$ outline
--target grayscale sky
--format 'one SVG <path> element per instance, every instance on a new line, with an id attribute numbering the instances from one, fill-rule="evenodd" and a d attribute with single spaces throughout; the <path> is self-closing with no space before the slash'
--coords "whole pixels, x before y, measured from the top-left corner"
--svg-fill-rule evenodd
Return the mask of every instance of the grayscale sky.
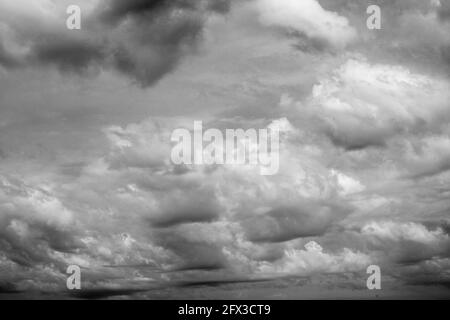
<path id="1" fill-rule="evenodd" d="M 450 0 L 235 0 L 131 0 L 0 0 L 0 297 L 39 296 L 98 298 L 116 297 L 143 298 L 213 297 L 218 298 L 299 298 L 450 297 Z M 172 130 L 192 126 L 193 120 L 202 120 L 206 128 L 280 128 L 280 172 L 267 177 L 249 166 L 181 166 L 170 162 Z M 83 290 L 75 293 L 66 291 L 66 267 L 72 264 L 81 266 Z M 372 264 L 380 265 L 384 290 L 375 293 L 366 289 L 366 267 Z M 81 7 L 82 30 L 66 29 L 67 5 L 76 4 Z M 366 8 L 372 3 L 381 7 L 381 30 L 368 30 Z"/>

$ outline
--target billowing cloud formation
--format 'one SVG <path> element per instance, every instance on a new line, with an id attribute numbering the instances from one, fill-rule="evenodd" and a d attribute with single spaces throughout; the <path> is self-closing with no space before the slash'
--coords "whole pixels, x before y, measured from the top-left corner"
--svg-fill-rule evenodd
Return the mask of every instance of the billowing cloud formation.
<path id="1" fill-rule="evenodd" d="M 320 205 L 316 203 L 304 203 L 298 202 L 295 207 L 284 207 L 276 208 L 250 218 L 243 223 L 248 231 L 248 236 L 251 241 L 285 241 L 301 237 L 322 236 L 332 224 L 334 219 L 338 219 L 345 215 L 344 209 L 337 206 L 332 206 Z"/>
<path id="2" fill-rule="evenodd" d="M 262 23 L 271 26 L 276 26 L 284 28 L 291 32 L 297 32 L 305 35 L 310 38 L 320 41 L 324 41 L 334 46 L 343 47 L 356 37 L 356 30 L 350 26 L 348 19 L 336 13 L 325 10 L 318 1 L 314 0 L 297 1 L 293 0 L 282 1 L 270 0 L 259 0 L 257 5 L 260 11 Z"/>
<path id="3" fill-rule="evenodd" d="M 344 249 L 342 252 L 335 254 L 331 254 L 324 252 L 322 247 L 314 241 L 306 243 L 305 249 L 290 250 L 286 251 L 285 256 L 273 266 L 262 266 L 262 269 L 268 273 L 271 268 L 275 271 L 290 274 L 305 274 L 321 272 L 331 273 L 342 272 L 359 271 L 370 265 L 370 257 L 360 252 L 354 252 L 348 249 Z M 269 271 L 265 269 L 269 267 Z"/>
<path id="4" fill-rule="evenodd" d="M 15 265 L 19 268 L 27 268 L 40 266 L 44 268 L 47 263 L 52 262 L 56 270 L 48 270 L 55 274 L 64 270 L 64 265 L 62 260 L 56 258 L 51 252 L 68 253 L 74 253 L 84 247 L 78 236 L 80 235 L 73 226 L 74 213 L 63 205 L 59 199 L 50 191 L 45 188 L 34 188 L 25 184 L 19 180 L 0 176 L 0 209 L 2 214 L 0 220 L 0 243 L 3 259 L 13 266 Z"/>
<path id="5" fill-rule="evenodd" d="M 348 149 L 356 149 L 368 146 L 380 146 L 385 144 L 389 138 L 398 134 L 414 132 L 432 126 L 438 127 L 447 122 L 449 94 L 449 86 L 448 82 L 412 73 L 408 70 L 397 66 L 381 65 L 371 65 L 363 61 L 349 60 L 328 78 L 323 80 L 313 88 L 313 98 L 314 110 L 324 122 L 327 131 L 333 142 Z"/>
<path id="6" fill-rule="evenodd" d="M 449 44 L 445 1 L 400 0 L 382 3 L 382 30 L 368 30 L 365 23 L 368 1 L 286 1 L 254 0 L 233 2 L 208 0 L 144 1 L 78 1 L 82 9 L 82 31 L 65 30 L 66 1 L 3 1 L 0 5 L 0 209 L 0 298 L 41 293 L 65 294 L 66 267 L 71 263 L 82 267 L 83 290 L 69 297 L 82 298 L 135 297 L 144 298 L 267 297 L 271 298 L 326 297 L 374 297 L 366 288 L 366 268 L 371 263 L 381 266 L 383 290 L 375 292 L 382 297 L 448 297 L 449 269 L 450 150 L 448 52 Z M 280 129 L 279 170 L 275 175 L 262 176 L 257 165 L 176 165 L 170 160 L 173 129 L 192 128 L 193 122 L 201 120 L 205 128 Z M 152 85 L 170 71 L 174 74 L 147 91 L 140 87 Z M 128 77 L 142 85 L 130 87 Z M 72 71 L 86 77 L 67 77 Z M 184 55 L 186 63 L 175 67 Z M 196 53 L 200 39 L 203 47 Z"/>
<path id="7" fill-rule="evenodd" d="M 424 177 L 433 175 L 450 170 L 450 138 L 447 136 L 432 136 L 420 140 L 414 143 L 408 144 L 405 150 L 406 152 L 404 160 L 405 166 L 409 170 L 411 177 Z"/>
<path id="8" fill-rule="evenodd" d="M 127 75 L 145 87 L 153 84 L 176 66 L 182 56 L 192 51 L 201 37 L 204 21 L 210 13 L 225 13 L 229 7 L 228 1 L 167 1 L 135 0 L 131 1 L 114 0 L 110 1 L 99 1 L 96 6 L 85 2 L 81 5 L 82 19 L 82 30 L 71 31 L 65 27 L 66 16 L 64 3 L 34 2 L 29 6 L 28 2 L 21 5 L 14 1 L 2 2 L 0 9 L 2 24 L 0 29 L 2 33 L 0 49 L 0 61 L 4 67 L 10 67 L 29 64 L 54 64 L 63 71 L 86 72 L 95 67 L 112 67 Z M 37 11 L 32 20 L 27 18 L 32 9 Z"/>
<path id="9" fill-rule="evenodd" d="M 447 258 L 450 253 L 450 237 L 440 228 L 433 230 L 429 230 L 423 225 L 415 223 L 398 223 L 387 221 L 381 221 L 379 222 L 371 222 L 362 227 L 361 233 L 368 237 L 368 242 L 377 249 L 385 250 L 390 247 L 389 256 L 396 261 L 405 263 L 418 261 L 422 261 L 434 258 Z"/>

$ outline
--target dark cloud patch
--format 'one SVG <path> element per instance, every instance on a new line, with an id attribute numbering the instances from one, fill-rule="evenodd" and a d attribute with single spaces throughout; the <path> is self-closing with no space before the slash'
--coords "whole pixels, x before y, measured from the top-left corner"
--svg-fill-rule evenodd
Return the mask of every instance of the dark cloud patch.
<path id="1" fill-rule="evenodd" d="M 218 280 L 196 281 L 191 281 L 181 282 L 177 285 L 180 287 L 219 287 L 228 285 L 241 284 L 247 284 L 258 283 L 269 282 L 273 280 L 271 279 L 231 279 L 229 280 Z"/>
<path id="2" fill-rule="evenodd" d="M 115 0 L 110 1 L 104 1 L 102 6 L 107 8 L 102 12 L 100 13 L 100 17 L 104 22 L 111 23 L 117 23 L 123 19 L 131 15 L 137 15 L 149 12 L 153 12 L 159 10 L 167 9 L 169 7 L 175 7 L 179 1 L 155 0 L 133 0 L 129 1 Z"/>
<path id="3" fill-rule="evenodd" d="M 77 177 L 81 175 L 82 171 L 82 170 L 86 164 L 87 163 L 81 162 L 73 162 L 71 163 L 66 163 L 61 165 L 59 169 L 59 170 L 63 176 L 64 175 L 72 177 Z"/>
<path id="4" fill-rule="evenodd" d="M 444 21 L 450 20 L 450 1 L 448 0 L 440 0 L 440 6 L 438 10 L 438 15 L 441 20 Z"/>
<path id="5" fill-rule="evenodd" d="M 312 204 L 300 204 L 297 206 L 282 206 L 274 209 L 263 215 L 253 216 L 241 222 L 246 231 L 248 239 L 255 242 L 282 242 L 304 237 L 320 236 L 324 234 L 332 224 L 336 217 L 342 216 L 342 209 Z"/>
<path id="6" fill-rule="evenodd" d="M 114 66 L 121 72 L 130 76 L 144 86 L 149 86 L 159 79 L 165 74 L 173 70 L 182 56 L 194 48 L 203 28 L 204 16 L 208 12 L 204 12 L 199 2 L 187 1 L 146 1 L 142 0 L 120 1 L 111 1 L 105 11 L 100 13 L 100 19 L 106 23 L 115 25 L 118 38 L 111 46 L 111 55 Z"/>
<path id="7" fill-rule="evenodd" d="M 441 54 L 442 58 L 450 68 L 450 45 L 448 46 L 443 46 L 441 49 Z"/>
<path id="8" fill-rule="evenodd" d="M 364 232 L 368 237 L 367 247 L 372 251 L 376 251 L 380 250 L 385 253 L 389 260 L 401 265 L 410 265 L 415 266 L 421 263 L 426 263 L 427 260 L 438 258 L 447 258 L 450 253 L 450 242 L 448 236 L 441 227 L 442 224 L 430 223 L 413 223 L 398 224 L 393 223 L 385 224 L 373 224 L 372 226 L 364 228 Z"/>
<path id="9" fill-rule="evenodd" d="M 334 53 L 334 50 L 332 46 L 324 40 L 322 39 L 313 38 L 309 38 L 304 35 L 299 33 L 295 33 L 295 37 L 297 38 L 297 42 L 293 45 L 293 48 L 309 54 L 317 54 L 325 52 Z"/>
<path id="10" fill-rule="evenodd" d="M 398 277 L 408 285 L 419 286 L 435 287 L 436 290 L 439 287 L 446 289 L 447 297 L 450 293 L 450 280 L 448 276 L 448 259 L 433 258 L 431 259 L 422 261 L 416 264 L 404 266 L 400 266 L 400 272 L 398 272 Z"/>
<path id="11" fill-rule="evenodd" d="M 227 13 L 230 9 L 231 5 L 231 1 L 227 0 L 213 0 L 207 2 L 207 8 L 212 11 L 220 13 Z"/>
<path id="12" fill-rule="evenodd" d="M 448 244 L 442 247 L 435 248 L 429 245 L 415 242 L 416 241 L 402 241 L 396 245 L 391 247 L 390 256 L 392 260 L 400 264 L 416 264 L 420 262 L 425 261 L 434 257 L 442 254 L 446 254 L 446 251 L 449 249 Z"/>
<path id="13" fill-rule="evenodd" d="M 127 1 L 123 0 L 114 0 L 110 1 L 104 1 L 103 7 L 107 8 L 100 13 L 101 20 L 111 23 L 116 23 L 124 19 L 134 16 L 146 16 L 149 14 L 158 14 L 168 10 L 203 10 L 224 13 L 228 12 L 230 8 L 230 0 L 131 0 Z"/>
<path id="14" fill-rule="evenodd" d="M 23 291 L 19 290 L 15 284 L 10 282 L 0 281 L 0 294 L 17 294 L 22 292 Z"/>
<path id="15" fill-rule="evenodd" d="M 407 281 L 408 284 L 418 286 L 429 286 L 436 287 L 434 286 L 443 287 L 449 290 L 450 293 L 450 280 L 441 278 L 436 276 L 432 277 L 428 276 L 420 275 L 418 279 L 411 279 Z M 426 298 L 425 294 L 424 297 Z"/>
<path id="16" fill-rule="evenodd" d="M 200 265 L 196 264 L 187 264 L 180 267 L 174 268 L 170 270 L 165 271 L 169 273 L 186 272 L 198 271 L 203 272 L 216 271 L 224 269 L 224 265 L 216 262 L 217 263 L 209 263 Z"/>
<path id="17" fill-rule="evenodd" d="M 444 161 L 430 165 L 427 166 L 423 168 L 421 168 L 415 173 L 408 176 L 408 178 L 415 179 L 420 179 L 429 177 L 437 175 L 450 170 L 450 164 L 447 159 L 444 163 Z"/>
<path id="18" fill-rule="evenodd" d="M 159 214 L 149 219 L 153 227 L 158 228 L 166 228 L 186 223 L 203 222 L 211 222 L 217 219 L 220 214 L 220 208 L 215 199 L 215 195 L 210 190 L 193 189 L 195 190 L 187 190 L 183 191 L 183 194 L 176 192 L 170 197 L 163 198 L 160 205 L 161 206 L 161 210 Z"/>
<path id="19" fill-rule="evenodd" d="M 22 238 L 11 229 L 9 223 L 10 219 L 3 218 L 1 222 L 0 229 L 0 250 L 4 253 L 7 258 L 15 263 L 20 266 L 30 267 L 36 264 L 48 262 L 49 258 L 46 253 L 39 249 L 34 246 L 29 245 L 32 243 L 36 246 L 36 242 L 30 242 L 27 240 Z"/>
<path id="20" fill-rule="evenodd" d="M 105 58 L 106 50 L 98 43 L 84 39 L 75 39 L 57 35 L 50 35 L 42 38 L 35 42 L 32 48 L 33 52 L 31 59 L 35 61 L 35 63 L 54 64 L 63 71 L 83 73 L 87 69 L 94 63 L 99 63 Z"/>
<path id="21" fill-rule="evenodd" d="M 181 268 L 182 269 L 209 267 L 218 269 L 222 268 L 226 268 L 228 264 L 227 259 L 223 254 L 221 245 L 216 243 L 210 243 L 200 239 L 192 239 L 191 236 L 181 230 L 176 228 L 159 230 L 155 234 L 156 236 L 155 240 L 158 245 L 161 245 L 175 254 L 178 258 L 174 268 L 174 270 Z"/>
<path id="22" fill-rule="evenodd" d="M 56 266 L 58 263 L 52 254 L 52 250 L 65 253 L 73 253 L 86 248 L 80 239 L 81 234 L 72 227 L 61 224 L 52 218 L 59 218 L 65 214 L 63 207 L 58 205 L 55 207 L 57 215 L 53 217 L 43 214 L 41 205 L 47 205 L 53 201 L 53 204 L 60 204 L 57 200 L 44 190 L 32 188 L 28 186 L 20 180 L 11 178 L 0 177 L 0 203 L 8 203 L 8 205 L 0 207 L 0 251 L 4 253 L 5 257 L 20 266 L 29 267 L 34 265 L 52 263 Z M 51 206 L 45 206 L 46 209 L 51 210 Z"/>
<path id="23" fill-rule="evenodd" d="M 74 233 L 66 232 L 52 228 L 48 226 L 43 226 L 41 229 L 41 234 L 38 238 L 48 243 L 49 248 L 59 252 L 68 253 L 75 253 L 85 248 L 85 245 L 80 241 L 80 237 Z"/>
<path id="24" fill-rule="evenodd" d="M 172 208 L 164 212 L 160 217 L 155 219 L 151 219 L 152 226 L 158 228 L 165 228 L 180 224 L 199 222 L 209 222 L 213 221 L 218 217 L 218 213 L 213 209 L 206 207 L 202 207 L 201 203 L 196 205 L 191 205 L 187 207 Z"/>
<path id="25" fill-rule="evenodd" d="M 56 263 L 46 248 L 56 251 L 66 253 L 74 253 L 84 248 L 84 246 L 77 236 L 69 232 L 65 232 L 44 224 L 34 223 L 28 222 L 29 234 L 25 237 L 16 233 L 10 228 L 11 223 L 5 228 L 0 228 L 0 250 L 12 261 L 21 266 L 28 267 L 38 264 Z"/>
<path id="26" fill-rule="evenodd" d="M 151 85 L 165 74 L 172 71 L 179 61 L 182 55 L 194 49 L 203 27 L 201 19 L 196 13 L 189 12 L 179 13 L 176 18 L 164 16 L 164 15 L 147 20 L 143 17 L 137 18 L 129 23 L 133 26 L 124 31 L 127 37 L 112 50 L 112 58 L 115 68 L 121 72 L 130 76 L 139 82 L 143 87 Z"/>
<path id="27" fill-rule="evenodd" d="M 7 156 L 6 152 L 0 148 L 0 159 L 5 159 Z"/>
<path id="28" fill-rule="evenodd" d="M 93 12 L 84 16 L 81 30 L 72 31 L 56 26 L 50 29 L 43 22 L 27 29 L 12 23 L 9 27 L 15 31 L 18 43 L 26 43 L 29 48 L 28 53 L 21 57 L 15 57 L 9 49 L 0 44 L 0 64 L 8 68 L 21 65 L 25 67 L 30 64 L 38 66 L 50 64 L 55 65 L 62 71 L 76 72 L 82 74 L 91 67 L 112 68 L 129 77 L 144 87 L 151 86 L 176 67 L 183 56 L 194 51 L 201 37 L 206 17 L 213 13 L 225 14 L 229 8 L 229 1 L 221 1 L 205 0 L 201 1 L 185 0 L 168 1 L 164 0 L 112 0 L 102 2 Z"/>
<path id="29" fill-rule="evenodd" d="M 89 289 L 70 291 L 69 296 L 71 296 L 80 299 L 86 299 L 90 300 L 103 299 L 110 297 L 125 296 L 129 296 L 138 293 L 148 291 L 147 289 L 123 288 L 114 289 L 110 288 L 100 288 L 96 289 Z"/>
<path id="30" fill-rule="evenodd" d="M 336 146 L 341 147 L 348 151 L 353 151 L 360 150 L 372 147 L 385 147 L 386 132 L 382 132 L 374 130 L 372 133 L 367 132 L 365 133 L 354 134 L 354 132 L 349 134 L 333 132 L 328 132 L 327 134 L 332 143 Z"/>
<path id="31" fill-rule="evenodd" d="M 450 221 L 445 221 L 447 222 L 442 222 L 440 225 L 440 227 L 445 233 L 446 234 L 450 236 Z M 448 208 L 444 211 L 448 213 L 446 214 L 450 214 L 450 208 Z"/>
<path id="32" fill-rule="evenodd" d="M 19 62 L 12 54 L 8 52 L 1 41 L 0 42 L 0 65 L 5 67 L 8 68 L 13 68 L 19 66 Z"/>
<path id="33" fill-rule="evenodd" d="M 148 269 L 155 272 L 165 272 L 160 267 L 154 264 L 128 264 L 126 265 L 106 265 L 103 267 L 108 268 L 122 268 L 127 269 L 131 268 L 136 269 Z"/>

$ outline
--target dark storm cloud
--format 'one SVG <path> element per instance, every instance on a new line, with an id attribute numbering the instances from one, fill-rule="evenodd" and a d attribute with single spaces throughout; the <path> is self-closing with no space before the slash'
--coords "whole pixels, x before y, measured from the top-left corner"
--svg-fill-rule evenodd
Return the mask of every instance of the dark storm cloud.
<path id="1" fill-rule="evenodd" d="M 444 21 L 449 20 L 450 20 L 450 1 L 448 0 L 441 0 L 440 3 L 441 4 L 438 10 L 438 15 L 440 19 Z"/>
<path id="2" fill-rule="evenodd" d="M 319 236 L 324 235 L 337 217 L 341 217 L 345 210 L 336 206 L 330 207 L 313 204 L 299 204 L 296 206 L 283 206 L 273 209 L 262 216 L 255 216 L 245 220 L 242 223 L 247 232 L 248 239 L 255 242 L 282 242 L 305 237 Z"/>
<path id="3" fill-rule="evenodd" d="M 80 239 L 79 235 L 73 233 L 67 232 L 46 226 L 41 226 L 41 233 L 38 239 L 48 243 L 48 247 L 56 251 L 66 253 L 75 253 L 79 250 L 85 248 L 85 245 L 78 239 Z"/>
<path id="4" fill-rule="evenodd" d="M 200 271 L 206 271 L 204 272 L 221 270 L 225 267 L 222 264 L 214 263 L 210 264 L 204 264 L 200 265 L 198 264 L 186 265 L 167 271 L 168 272 L 172 273 L 179 272 Z"/>
<path id="5" fill-rule="evenodd" d="M 122 269 L 128 269 L 147 270 L 156 273 L 178 273 L 194 271 L 203 271 L 205 272 L 223 270 L 223 265 L 216 263 L 207 263 L 205 264 L 186 264 L 179 267 L 172 268 L 168 269 L 164 269 L 158 266 L 150 264 L 128 265 L 107 265 L 103 267 L 109 268 Z"/>
<path id="6" fill-rule="evenodd" d="M 442 277 L 436 276 L 429 276 L 419 275 L 419 277 L 415 276 L 414 279 L 410 279 L 406 282 L 411 285 L 421 286 L 422 285 L 434 287 L 436 286 L 440 286 L 450 290 L 450 281 L 447 279 L 442 279 Z M 426 297 L 425 294 L 424 297 Z"/>
<path id="7" fill-rule="evenodd" d="M 447 235 L 450 236 L 450 221 L 440 220 L 442 221 L 424 221 L 423 223 L 427 228 L 431 230 L 435 230 L 439 228 Z M 450 209 L 446 210 L 450 213 Z"/>
<path id="8" fill-rule="evenodd" d="M 219 287 L 228 285 L 239 284 L 251 284 L 258 283 L 269 282 L 273 279 L 231 279 L 229 280 L 216 280 L 196 281 L 192 281 L 182 282 L 177 286 L 182 287 L 197 287 L 201 286 L 210 287 Z"/>
<path id="9" fill-rule="evenodd" d="M 344 134 L 340 135 L 336 133 L 331 131 L 327 133 L 330 140 L 335 146 L 341 147 L 348 151 L 360 150 L 372 147 L 381 147 L 385 146 L 385 141 L 387 134 L 386 132 L 376 132 L 376 130 L 372 130 L 375 132 L 371 135 L 370 133 L 361 133 L 357 135 L 351 134 L 346 135 Z"/>
<path id="10" fill-rule="evenodd" d="M 116 69 L 136 80 L 144 87 L 151 85 L 167 73 L 173 70 L 183 55 L 187 53 L 194 48 L 201 35 L 205 18 L 211 12 L 225 13 L 229 8 L 229 2 L 209 0 L 205 1 L 179 0 L 174 1 L 160 0 L 137 0 L 129 1 L 115 0 L 108 3 L 105 10 L 99 14 L 100 20 L 109 25 L 118 25 L 125 20 L 127 24 L 118 42 L 114 43 L 110 51 L 113 63 Z"/>
<path id="11" fill-rule="evenodd" d="M 406 177 L 410 178 L 415 179 L 420 179 L 429 177 L 437 175 L 450 170 L 450 166 L 449 159 L 443 159 L 442 162 L 435 163 L 424 168 L 415 173 L 408 176 Z"/>
<path id="12" fill-rule="evenodd" d="M 128 1 L 120 0 L 112 0 L 110 1 L 104 1 L 104 7 L 106 7 L 100 15 L 103 20 L 111 23 L 115 23 L 129 16 L 142 16 L 154 13 L 159 13 L 164 10 L 175 9 L 181 9 L 196 10 L 201 7 L 205 8 L 207 10 L 223 13 L 226 13 L 230 7 L 230 0 L 150 0 L 132 0 Z"/>
<path id="13" fill-rule="evenodd" d="M 442 248 L 430 248 L 430 246 L 410 241 L 410 242 L 405 241 L 399 244 L 398 244 L 392 248 L 392 252 L 390 254 L 390 258 L 394 261 L 401 264 L 415 264 L 419 263 L 423 261 L 427 261 L 435 256 L 449 256 L 449 248 L 448 244 Z"/>
<path id="14" fill-rule="evenodd" d="M 0 159 L 5 159 L 7 156 L 6 152 L 4 151 L 0 148 Z"/>
<path id="15" fill-rule="evenodd" d="M 86 299 L 90 300 L 103 299 L 110 297 L 123 296 L 129 296 L 134 294 L 143 292 L 148 291 L 147 289 L 123 288 L 118 289 L 106 288 L 96 288 L 94 289 L 76 290 L 69 293 L 70 296 L 81 299 Z"/>
<path id="16" fill-rule="evenodd" d="M 56 263 L 48 253 L 46 247 L 55 251 L 65 253 L 74 253 L 85 247 L 76 235 L 66 231 L 59 230 L 56 228 L 44 224 L 28 221 L 27 226 L 32 232 L 24 238 L 10 229 L 11 223 L 6 224 L 4 219 L 1 223 L 7 227 L 3 228 L 0 225 L 0 250 L 12 261 L 22 266 L 32 266 L 41 263 L 47 263 L 51 262 Z M 19 220 L 13 220 L 17 222 Z"/>
<path id="17" fill-rule="evenodd" d="M 212 13 L 225 13 L 229 7 L 229 1 L 188 1 L 136 0 L 132 1 L 115 0 L 104 1 L 90 14 L 83 15 L 81 30 L 67 30 L 59 24 L 50 29 L 42 22 L 36 26 L 30 25 L 27 30 L 11 22 L 9 27 L 14 30 L 19 43 L 26 43 L 30 46 L 24 57 L 17 57 L 7 48 L 0 44 L 0 64 L 8 68 L 19 65 L 25 66 L 29 64 L 40 66 L 44 64 L 53 64 L 61 70 L 82 73 L 92 66 L 99 66 L 105 68 L 113 68 L 126 75 L 144 87 L 150 86 L 174 69 L 182 57 L 194 50 L 201 36 L 205 19 Z"/>
<path id="18" fill-rule="evenodd" d="M 436 228 L 436 224 L 410 222 L 406 223 L 386 222 L 373 222 L 363 227 L 362 232 L 366 237 L 368 247 L 374 250 L 381 250 L 385 253 L 389 260 L 402 265 L 411 265 L 415 266 L 419 263 L 436 258 L 448 258 L 450 254 L 450 239 L 445 231 L 440 227 L 441 223 Z"/>
<path id="19" fill-rule="evenodd" d="M 207 2 L 207 8 L 212 11 L 220 13 L 226 13 L 230 10 L 231 6 L 231 1 L 229 0 L 213 0 Z"/>
<path id="20" fill-rule="evenodd" d="M 450 45 L 448 46 L 443 46 L 441 49 L 441 54 L 442 58 L 446 63 L 449 67 L 450 65 Z"/>
<path id="21" fill-rule="evenodd" d="M 18 67 L 19 63 L 14 57 L 14 56 L 7 51 L 6 50 L 3 44 L 0 41 L 0 65 L 1 65 L 8 68 Z"/>
<path id="22" fill-rule="evenodd" d="M 86 248 L 80 239 L 81 233 L 71 226 L 62 224 L 58 219 L 63 217 L 67 213 L 63 207 L 58 205 L 58 201 L 49 193 L 38 188 L 33 188 L 17 179 L 9 178 L 0 175 L 0 203 L 5 205 L 0 206 L 0 250 L 3 254 L 5 259 L 12 261 L 19 266 L 30 267 L 41 264 L 51 264 L 63 273 L 64 267 L 50 252 L 75 253 Z M 56 215 L 52 217 L 47 216 L 52 205 L 46 206 L 53 202 Z M 42 204 L 47 209 L 45 214 L 42 210 Z"/>
<path id="23" fill-rule="evenodd" d="M 44 37 L 39 41 L 34 43 L 32 48 L 33 52 L 31 56 L 31 60 L 38 64 L 53 64 L 57 65 L 59 69 L 63 71 L 83 73 L 86 69 L 94 63 L 100 63 L 105 57 L 105 53 L 98 43 L 84 39 L 74 39 L 66 38 L 65 36 L 56 34 Z"/>
<path id="24" fill-rule="evenodd" d="M 207 270 L 212 271 L 220 271 L 228 266 L 228 262 L 223 250 L 223 243 L 217 242 L 211 239 L 207 240 L 200 230 L 199 224 L 197 224 L 197 231 L 198 235 L 192 233 L 193 227 L 190 232 L 181 226 L 174 227 L 167 229 L 154 230 L 153 234 L 155 243 L 162 246 L 166 249 L 175 254 L 177 258 L 174 262 L 170 270 L 175 271 L 189 271 L 197 273 L 199 272 L 203 273 Z M 207 234 L 212 238 L 218 235 L 212 234 Z"/>
<path id="25" fill-rule="evenodd" d="M 129 1 L 115 0 L 110 1 L 103 1 L 102 6 L 107 8 L 100 13 L 101 19 L 106 22 L 111 23 L 116 23 L 121 20 L 131 15 L 141 15 L 145 13 L 153 12 L 166 9 L 172 7 L 177 7 L 180 1 L 154 0 L 133 0 Z"/>
<path id="26" fill-rule="evenodd" d="M 333 50 L 332 46 L 331 46 L 325 41 L 321 39 L 309 38 L 306 37 L 302 34 L 295 34 L 296 39 L 297 37 L 297 41 L 293 46 L 293 48 L 301 51 L 306 53 L 315 54 L 326 52 L 334 53 Z"/>
<path id="27" fill-rule="evenodd" d="M 17 287 L 14 283 L 6 281 L 1 281 L 0 279 L 0 294 L 17 294 L 22 292 L 22 291 L 17 289 Z"/>
<path id="28" fill-rule="evenodd" d="M 219 216 L 220 210 L 212 194 L 207 192 L 202 194 L 202 191 L 198 191 L 199 193 L 195 195 L 191 192 L 187 191 L 188 195 L 175 197 L 163 201 L 161 214 L 150 219 L 153 227 L 164 228 L 180 224 L 198 222 L 210 222 L 216 220 Z M 190 197 L 198 197 L 194 200 Z"/>
<path id="29" fill-rule="evenodd" d="M 122 34 L 111 50 L 111 54 L 114 66 L 121 72 L 134 78 L 144 86 L 150 85 L 159 79 L 165 74 L 173 70 L 183 54 L 194 48 L 201 34 L 205 17 L 199 2 L 185 1 L 139 1 L 113 1 L 105 12 L 100 13 L 100 19 L 108 25 L 116 25 Z M 120 25 L 124 20 L 128 26 L 122 29 Z"/>

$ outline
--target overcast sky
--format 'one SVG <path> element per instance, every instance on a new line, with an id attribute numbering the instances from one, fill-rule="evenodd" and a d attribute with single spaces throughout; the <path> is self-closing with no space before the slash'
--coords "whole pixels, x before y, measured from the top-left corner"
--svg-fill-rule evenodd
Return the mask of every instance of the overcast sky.
<path id="1" fill-rule="evenodd" d="M 0 0 L 0 297 L 48 293 L 66 296 L 66 268 L 73 263 L 82 267 L 83 297 L 193 297 L 251 297 L 286 298 L 373 296 L 366 288 L 366 268 L 373 263 L 381 267 L 384 290 L 379 296 L 449 297 L 450 262 L 450 0 L 177 0 L 173 1 L 115 0 Z M 280 172 L 271 176 L 261 176 L 258 169 L 246 166 L 176 166 L 170 162 L 170 135 L 175 128 L 192 127 L 193 120 L 202 120 L 206 128 L 280 128 Z M 66 29 L 67 5 L 79 4 L 82 16 L 81 30 Z M 381 30 L 368 30 L 366 8 L 373 3 L 381 7 Z"/>

